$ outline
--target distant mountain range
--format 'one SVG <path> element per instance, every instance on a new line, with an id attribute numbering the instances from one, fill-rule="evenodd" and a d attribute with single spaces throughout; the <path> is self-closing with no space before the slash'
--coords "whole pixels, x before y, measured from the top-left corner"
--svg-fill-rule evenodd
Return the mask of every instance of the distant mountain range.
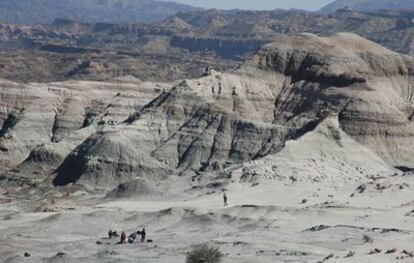
<path id="1" fill-rule="evenodd" d="M 209 10 L 179 13 L 160 22 L 150 23 L 86 23 L 65 19 L 57 19 L 52 23 L 45 25 L 26 25 L 0 24 L 0 77 L 23 82 L 46 82 L 73 79 L 107 80 L 128 75 L 144 80 L 171 81 L 183 78 L 193 78 L 199 76 L 208 65 L 220 71 L 238 67 L 243 60 L 263 45 L 277 40 L 284 35 L 296 35 L 302 32 L 306 32 L 324 36 L 340 32 L 352 32 L 381 44 L 394 51 L 407 54 L 414 55 L 414 11 L 387 11 L 365 12 L 342 9 L 329 15 L 312 12 L 300 12 L 296 10 L 252 11 L 231 11 Z"/>
<path id="2" fill-rule="evenodd" d="M 332 13 L 340 9 L 347 9 L 359 11 L 367 11 L 390 10 L 414 10 L 414 0 L 337 0 L 330 4 L 329 4 L 321 9 L 320 12 L 325 13 Z"/>
<path id="3" fill-rule="evenodd" d="M 56 18 L 63 18 L 82 22 L 93 23 L 103 22 L 104 23 L 117 23 L 128 22 L 132 23 L 143 22 L 155 22 L 163 20 L 178 13 L 197 11 L 201 11 L 202 9 L 183 4 L 176 3 L 171 1 L 149 0 L 0 0 L 0 21 L 5 23 L 22 24 L 45 24 L 53 22 Z M 414 0 L 337 0 L 320 9 L 320 13 L 329 14 L 342 9 L 346 9 L 358 11 L 367 11 L 369 12 L 383 10 L 414 10 Z M 229 11 L 228 14 L 234 13 L 234 11 Z"/>
<path id="4" fill-rule="evenodd" d="M 197 10 L 197 8 L 172 2 L 148 0 L 0 0 L 0 21 L 19 24 L 40 24 L 49 23 L 58 18 L 65 18 L 85 22 L 109 22 L 113 23 L 126 22 L 152 22 L 162 20 L 177 13 Z"/>

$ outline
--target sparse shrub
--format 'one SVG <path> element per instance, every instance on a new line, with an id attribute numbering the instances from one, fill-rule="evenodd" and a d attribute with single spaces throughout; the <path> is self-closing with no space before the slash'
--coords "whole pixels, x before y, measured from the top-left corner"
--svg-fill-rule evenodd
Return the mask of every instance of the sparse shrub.
<path id="1" fill-rule="evenodd" d="M 202 245 L 198 245 L 193 248 L 193 250 L 187 253 L 186 263 L 217 263 L 221 262 L 223 255 L 219 250 L 218 248 L 209 247 L 206 243 Z"/>
<path id="2" fill-rule="evenodd" d="M 364 243 L 373 243 L 373 239 L 367 235 L 363 235 L 363 239 Z"/>

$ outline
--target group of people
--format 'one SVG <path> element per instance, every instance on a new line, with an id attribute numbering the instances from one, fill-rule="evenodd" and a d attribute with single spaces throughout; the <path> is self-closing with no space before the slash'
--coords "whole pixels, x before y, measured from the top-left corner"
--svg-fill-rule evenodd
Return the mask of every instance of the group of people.
<path id="1" fill-rule="evenodd" d="M 146 231 L 144 227 L 141 231 L 138 231 L 130 234 L 128 238 L 127 235 L 124 231 L 123 231 L 120 236 L 120 244 L 130 243 L 134 243 L 138 236 L 140 235 L 141 237 L 140 242 L 143 243 L 145 242 L 146 238 Z M 115 237 L 119 237 L 119 234 L 115 231 L 109 230 L 108 235 L 109 238 L 111 239 Z M 228 206 L 228 199 L 226 193 L 223 193 L 223 200 L 224 206 Z"/>
<path id="2" fill-rule="evenodd" d="M 141 231 L 138 231 L 130 234 L 128 238 L 127 235 L 123 230 L 120 236 L 120 244 L 130 243 L 134 243 L 138 236 L 140 235 L 141 237 L 140 242 L 143 243 L 145 242 L 146 238 L 146 231 L 144 227 Z M 118 233 L 115 231 L 109 230 L 108 235 L 109 238 L 111 239 L 115 237 L 119 237 Z"/>

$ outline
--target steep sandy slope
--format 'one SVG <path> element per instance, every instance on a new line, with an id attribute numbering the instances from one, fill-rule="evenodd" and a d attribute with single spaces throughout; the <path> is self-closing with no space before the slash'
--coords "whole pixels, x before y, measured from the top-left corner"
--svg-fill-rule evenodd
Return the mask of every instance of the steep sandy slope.
<path id="1" fill-rule="evenodd" d="M 256 184 L 273 180 L 309 182 L 314 183 L 329 180 L 362 182 L 367 177 L 375 177 L 383 175 L 390 175 L 394 173 L 393 169 L 374 153 L 351 138 L 339 128 L 339 124 L 336 116 L 331 116 L 319 124 L 314 130 L 295 140 L 287 142 L 285 148 L 278 153 L 269 155 L 259 160 L 243 164 L 240 168 L 231 171 L 230 177 L 234 180 L 243 183 L 249 183 Z"/>
<path id="2" fill-rule="evenodd" d="M 161 95 L 137 113 L 130 116 L 125 123 L 115 126 L 113 130 L 92 136 L 73 153 L 60 168 L 56 183 L 62 178 L 69 178 L 66 167 L 82 167 L 74 179 L 81 178 L 82 181 L 97 183 L 104 186 L 112 186 L 114 182 L 126 180 L 136 176 L 164 176 L 171 173 L 194 172 L 208 169 L 213 165 L 218 168 L 227 163 L 239 162 L 252 159 L 256 155 L 267 150 L 263 146 L 263 139 L 280 143 L 279 129 L 271 124 L 272 119 L 273 97 L 272 91 L 262 81 L 230 74 L 214 73 L 202 79 L 185 81 L 173 88 L 172 92 L 167 92 Z M 99 171 L 106 171 L 104 175 Z"/>
<path id="3" fill-rule="evenodd" d="M 106 125 L 111 126 L 122 120 L 157 96 L 167 86 L 160 84 L 135 82 L 131 79 L 128 83 L 120 82 L 116 83 L 84 82 L 69 82 L 46 84 L 33 84 L 23 85 L 1 80 L 0 89 L 1 102 L 0 115 L 0 146 L 1 150 L 0 161 L 0 171 L 17 165 L 25 160 L 46 164 L 60 161 L 75 147 L 89 136 Z M 35 171 L 28 171 L 29 175 Z"/>

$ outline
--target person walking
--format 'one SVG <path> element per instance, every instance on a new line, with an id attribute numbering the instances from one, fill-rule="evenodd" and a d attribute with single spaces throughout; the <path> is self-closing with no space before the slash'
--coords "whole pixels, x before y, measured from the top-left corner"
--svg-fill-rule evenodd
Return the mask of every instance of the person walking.
<path id="1" fill-rule="evenodd" d="M 228 201 L 226 193 L 224 193 L 223 196 L 224 206 L 228 206 Z"/>
<path id="2" fill-rule="evenodd" d="M 141 243 L 144 243 L 145 242 L 146 234 L 145 228 L 143 228 L 141 232 Z"/>

